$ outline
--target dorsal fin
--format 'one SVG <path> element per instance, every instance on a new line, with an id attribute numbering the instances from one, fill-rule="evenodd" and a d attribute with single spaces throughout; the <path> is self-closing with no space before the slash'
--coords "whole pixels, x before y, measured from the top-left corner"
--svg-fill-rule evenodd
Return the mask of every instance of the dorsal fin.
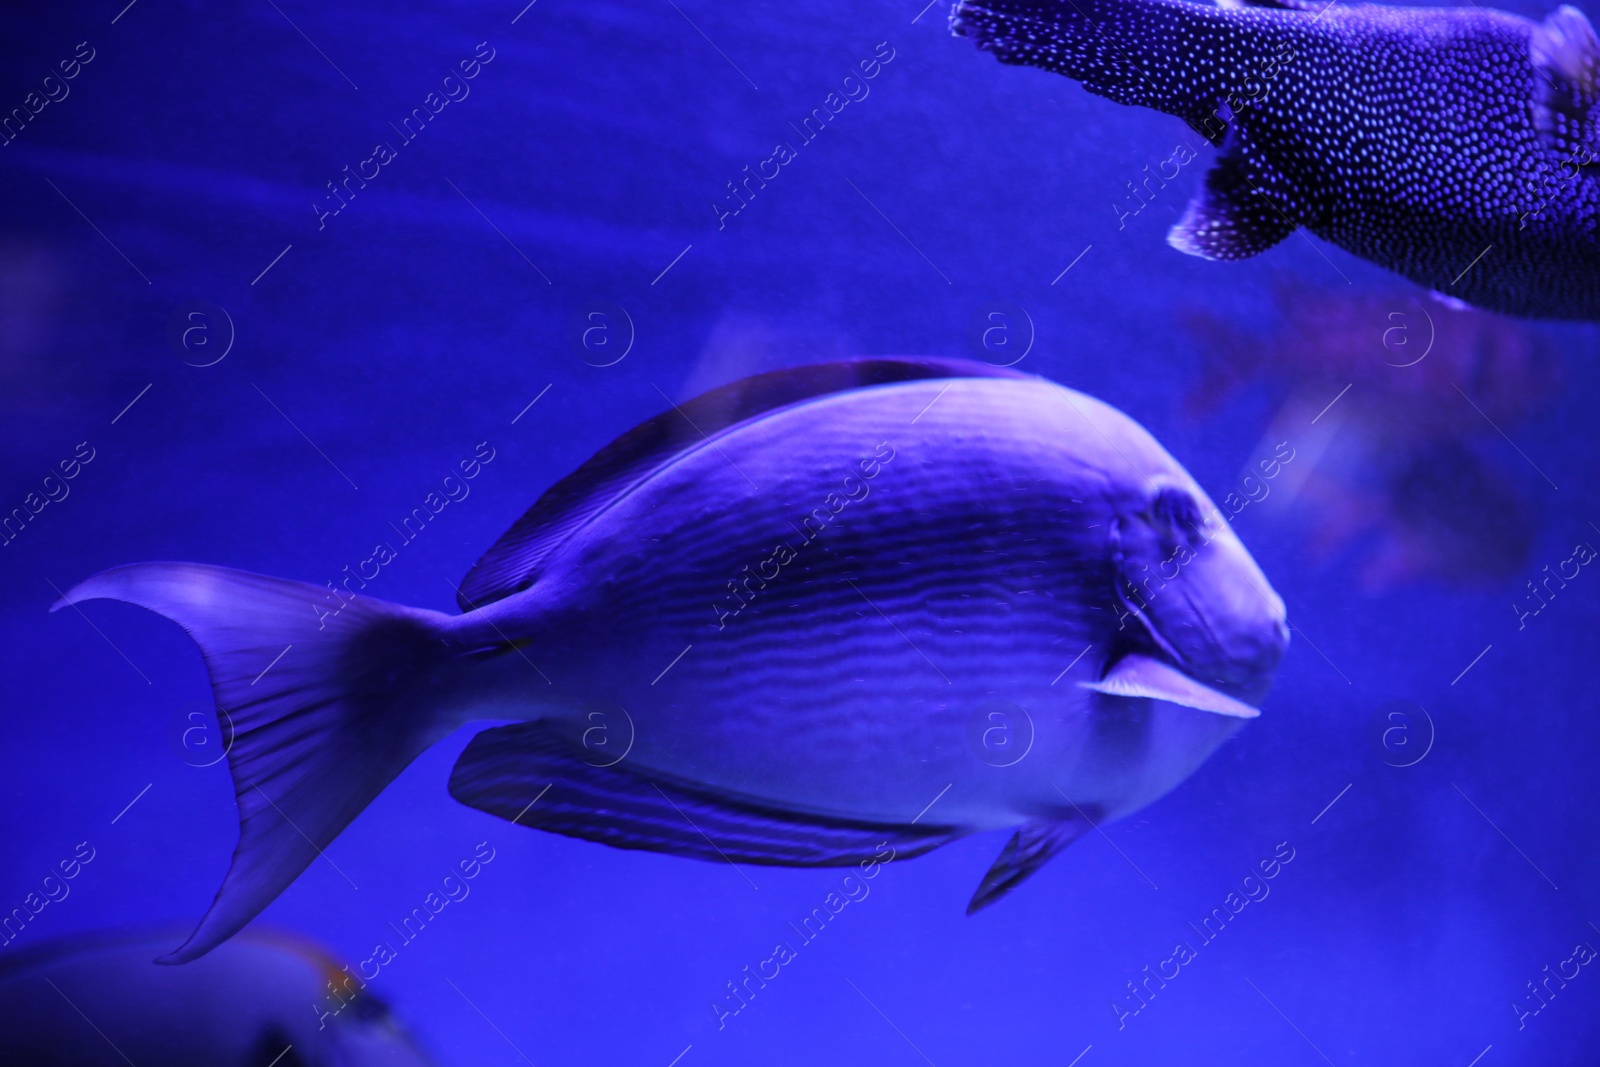
<path id="1" fill-rule="evenodd" d="M 571 535 L 623 493 L 673 456 L 742 422 L 804 400 L 868 386 L 916 380 L 970 377 L 1028 377 L 1021 373 L 972 362 L 950 359 L 881 357 L 808 365 L 755 375 L 709 391 L 630 430 L 599 451 L 575 471 L 554 485 L 488 550 L 462 581 L 457 602 L 465 612 L 529 588 L 537 579 L 542 563 Z"/>

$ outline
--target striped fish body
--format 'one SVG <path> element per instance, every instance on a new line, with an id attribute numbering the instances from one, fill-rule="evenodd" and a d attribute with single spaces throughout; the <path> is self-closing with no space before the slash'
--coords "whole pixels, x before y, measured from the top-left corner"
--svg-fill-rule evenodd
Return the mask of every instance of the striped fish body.
<path id="1" fill-rule="evenodd" d="M 1003 61 L 1054 70 L 1111 99 L 1178 115 L 1223 152 L 1168 240 L 1181 251 L 1225 261 L 1259 254 L 1301 227 L 1361 257 L 1464 302 L 1523 316 L 1600 319 L 1600 45 L 1582 12 L 1565 6 L 1542 23 L 1479 7 L 1426 9 L 1287 0 L 1218 7 L 1178 0 L 982 0 L 958 4 L 951 25 Z"/>
<path id="2" fill-rule="evenodd" d="M 1105 404 L 1038 379 L 971 378 L 908 383 L 831 395 L 744 423 L 674 458 L 572 537 L 529 590 L 461 619 L 483 641 L 496 629 L 522 638 L 550 685 L 518 657 L 499 657 L 488 702 L 464 710 L 470 717 L 548 715 L 577 740 L 596 722 L 615 730 L 624 709 L 635 733 L 630 762 L 791 807 L 883 820 L 909 820 L 949 785 L 937 811 L 942 821 L 989 829 L 1080 807 L 1116 817 L 1147 803 L 1185 778 L 1242 720 L 1086 690 L 1119 655 L 1154 644 L 1118 592 L 1127 579 L 1117 559 L 1125 528 L 1146 525 L 1157 491 L 1185 494 L 1199 514 L 1215 512 L 1199 487 L 1148 434 Z M 1239 619 L 1183 618 L 1174 629 L 1255 630 L 1232 653 L 1249 671 L 1206 681 L 1253 697 L 1277 657 L 1281 606 L 1224 523 L 1215 519 L 1194 570 L 1149 598 L 1152 610 L 1184 608 L 1182 585 L 1214 581 L 1230 568 Z"/>

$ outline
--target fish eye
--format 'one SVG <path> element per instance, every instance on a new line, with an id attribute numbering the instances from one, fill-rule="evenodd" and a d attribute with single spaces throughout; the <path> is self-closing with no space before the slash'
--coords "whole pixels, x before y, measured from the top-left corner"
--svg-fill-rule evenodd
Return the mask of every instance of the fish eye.
<path id="1" fill-rule="evenodd" d="M 1202 537 L 1200 532 L 1205 523 L 1198 503 L 1190 493 L 1178 486 L 1166 485 L 1156 491 L 1150 506 L 1152 524 L 1166 539 L 1176 543 L 1193 544 Z"/>

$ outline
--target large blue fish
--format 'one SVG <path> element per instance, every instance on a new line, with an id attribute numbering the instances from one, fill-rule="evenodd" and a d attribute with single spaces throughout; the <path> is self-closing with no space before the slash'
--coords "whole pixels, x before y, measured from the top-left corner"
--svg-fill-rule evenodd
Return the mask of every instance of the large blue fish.
<path id="1" fill-rule="evenodd" d="M 1179 116 L 1223 151 L 1168 240 L 1178 250 L 1216 260 L 1242 259 L 1270 249 L 1300 226 L 1367 260 L 1461 301 L 1522 316 L 1600 319 L 1600 43 L 1584 14 L 1566 5 L 1541 23 L 1481 7 L 1405 8 L 1324 0 L 1226 0 L 1221 7 L 1181 0 L 963 0 L 952 13 L 952 27 L 1004 62 L 1036 66 L 1074 78 L 1095 94 Z M 1152 173 L 1139 195 L 1153 197 L 1165 180 Z"/>
<path id="2" fill-rule="evenodd" d="M 292 934 L 255 929 L 193 967 L 176 970 L 151 965 L 150 955 L 178 932 L 160 927 L 70 936 L 4 955 L 0 968 L 0 1067 L 124 1067 L 128 1063 L 166 1067 L 428 1067 L 429 1062 L 384 1002 L 318 946 Z"/>
<path id="3" fill-rule="evenodd" d="M 123 565 L 80 583 L 56 607 L 104 597 L 141 605 L 178 621 L 202 648 L 217 701 L 237 728 L 230 759 L 242 824 L 232 866 L 207 916 L 169 962 L 195 959 L 253 918 L 418 754 L 468 720 L 519 720 L 478 733 L 455 765 L 449 789 L 459 801 L 517 822 L 608 844 L 730 862 L 823 866 L 918 854 L 972 831 L 1018 828 L 968 907 L 991 902 L 1092 825 L 1147 805 L 1186 777 L 1256 709 L 1287 643 L 1284 606 L 1199 486 L 1145 430 L 1107 405 L 1036 377 L 948 360 L 868 359 L 768 372 L 710 392 L 626 433 L 541 497 L 464 578 L 458 617 L 203 564 Z"/>

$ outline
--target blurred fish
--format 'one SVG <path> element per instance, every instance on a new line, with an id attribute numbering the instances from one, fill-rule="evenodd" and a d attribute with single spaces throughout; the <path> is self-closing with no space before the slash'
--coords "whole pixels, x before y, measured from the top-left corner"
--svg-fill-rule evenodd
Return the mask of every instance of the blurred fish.
<path id="1" fill-rule="evenodd" d="M 1288 641 L 1283 604 L 1199 486 L 1139 425 L 1103 403 L 1035 377 L 951 360 L 864 359 L 770 372 L 706 393 L 628 432 L 546 493 L 466 575 L 457 617 L 218 567 L 184 563 L 128 564 L 81 582 L 56 607 L 106 597 L 141 605 L 179 622 L 202 648 L 216 697 L 238 731 L 229 756 L 242 822 L 231 870 L 198 931 L 164 962 L 195 960 L 255 917 L 418 754 L 468 720 L 522 720 L 479 732 L 456 763 L 449 788 L 457 800 L 516 822 L 598 842 L 717 861 L 826 867 L 922 853 L 976 830 L 1019 827 L 973 897 L 969 912 L 999 897 L 1096 823 L 1139 809 L 1175 786 L 1256 710 Z M 590 744 L 609 719 L 633 724 L 620 754 Z M 982 745 L 1011 726 L 1019 753 Z"/>
<path id="2" fill-rule="evenodd" d="M 1319 559 L 1354 551 L 1362 585 L 1371 592 L 1427 580 L 1458 586 L 1494 583 L 1519 573 L 1535 538 L 1535 515 L 1526 494 L 1487 452 L 1504 447 L 1497 428 L 1513 429 L 1547 405 L 1560 386 L 1561 367 L 1554 349 L 1525 324 L 1494 314 L 1440 302 L 1420 293 L 1351 295 L 1284 284 L 1277 289 L 1278 326 L 1266 332 L 1246 332 L 1208 308 L 1181 308 L 1179 316 L 1203 353 L 1201 376 L 1184 401 L 1191 414 L 1212 414 L 1238 392 L 1267 390 L 1282 404 L 1266 439 L 1295 438 L 1302 457 L 1274 503 L 1300 498 L 1316 516 L 1310 548 Z"/>
<path id="3" fill-rule="evenodd" d="M 322 1017 L 319 1006 L 329 1000 L 329 982 L 350 990 L 349 977 L 332 958 L 315 945 L 293 935 L 263 930 L 247 933 L 192 967 L 177 969 L 153 965 L 149 958 L 176 933 L 168 927 L 65 938 L 5 956 L 0 968 L 0 1067 L 124 1067 L 127 1063 L 184 1067 L 423 1067 L 429 1064 L 385 1005 L 369 988 L 355 993 L 344 1011 Z"/>
<path id="4" fill-rule="evenodd" d="M 1319 407 L 1348 384 L 1351 396 L 1366 401 L 1386 436 L 1420 441 L 1492 431 L 1485 417 L 1500 425 L 1518 424 L 1551 400 L 1561 385 L 1561 368 L 1556 352 L 1535 329 L 1513 319 L 1433 299 L 1421 291 L 1361 293 L 1307 287 L 1285 282 L 1273 290 L 1277 321 L 1269 331 L 1242 331 L 1236 321 L 1201 306 L 1180 307 L 1179 318 L 1206 354 L 1201 379 L 1185 401 L 1195 414 L 1211 410 L 1240 389 L 1265 382 L 1294 385 Z"/>
<path id="5" fill-rule="evenodd" d="M 1037 66 L 1076 79 L 1096 95 L 1177 115 L 1222 149 L 1221 156 L 1167 241 L 1182 252 L 1229 261 L 1262 253 L 1302 226 L 1354 254 L 1472 304 L 1517 315 L 1600 319 L 1600 43 L 1582 12 L 1564 5 L 1541 23 L 1477 6 L 1429 9 L 1311 0 L 1231 0 L 1218 7 L 1183 0 L 962 0 L 952 13 L 951 26 L 1006 63 Z"/>
<path id="6" fill-rule="evenodd" d="M 1536 536 L 1536 517 L 1527 499 L 1501 468 L 1462 440 L 1446 438 L 1388 452 L 1367 450 L 1364 470 L 1351 470 L 1352 464 L 1318 471 L 1305 486 L 1306 499 L 1318 517 L 1309 549 L 1324 561 L 1354 548 L 1357 557 L 1359 582 L 1366 591 L 1377 592 L 1430 580 L 1453 586 L 1490 586 L 1522 573 Z"/>

